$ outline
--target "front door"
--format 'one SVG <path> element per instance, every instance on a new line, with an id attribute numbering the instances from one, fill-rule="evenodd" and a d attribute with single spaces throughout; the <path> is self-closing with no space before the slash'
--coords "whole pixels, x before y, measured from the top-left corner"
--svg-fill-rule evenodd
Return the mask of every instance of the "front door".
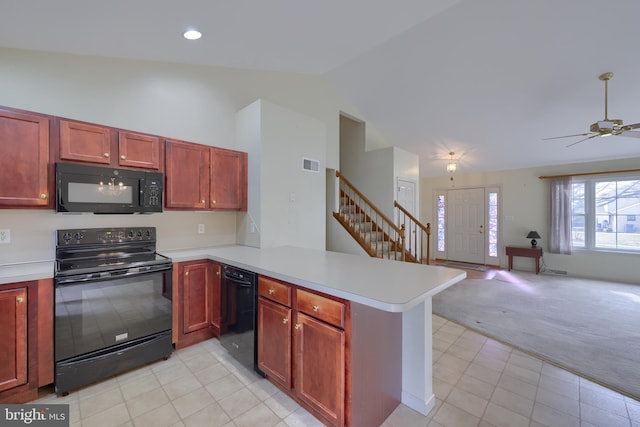
<path id="1" fill-rule="evenodd" d="M 484 205 L 485 191 L 482 187 L 478 189 L 459 189 L 447 191 L 448 205 L 446 218 L 447 230 L 447 259 L 454 261 L 483 264 L 485 263 L 485 209 Z"/>

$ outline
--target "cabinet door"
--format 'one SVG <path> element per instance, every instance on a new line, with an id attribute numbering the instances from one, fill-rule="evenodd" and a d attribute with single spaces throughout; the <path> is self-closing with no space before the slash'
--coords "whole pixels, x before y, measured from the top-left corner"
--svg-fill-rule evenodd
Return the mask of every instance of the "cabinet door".
<path id="1" fill-rule="evenodd" d="M 123 166 L 156 170 L 160 170 L 160 138 L 156 136 L 140 134 L 131 132 L 120 131 L 118 135 L 119 150 L 118 153 L 118 165 Z"/>
<path id="2" fill-rule="evenodd" d="M 62 160 L 70 160 L 110 165 L 111 161 L 111 129 L 106 127 L 85 123 L 71 121 L 62 119 L 59 121 L 60 133 L 60 149 L 59 158 Z"/>
<path id="3" fill-rule="evenodd" d="M 50 196 L 49 149 L 49 133 L 50 119 L 46 116 L 9 110 L 0 109 L 0 207 L 45 207 L 50 206 Z"/>
<path id="4" fill-rule="evenodd" d="M 209 147 L 181 141 L 166 141 L 166 208 L 196 209 L 207 209 L 208 205 L 209 191 L 210 158 Z"/>
<path id="5" fill-rule="evenodd" d="M 240 210 L 247 211 L 247 153 L 223 149 L 211 148 L 211 159 L 210 208 L 215 209 Z"/>
<path id="6" fill-rule="evenodd" d="M 343 330 L 334 327 L 299 312 L 296 315 L 296 323 L 294 331 L 295 349 L 295 392 L 298 397 L 310 405 L 335 425 L 344 425 L 345 387 L 345 334 Z"/>
<path id="7" fill-rule="evenodd" d="M 2 342 L 0 349 L 0 392 L 27 383 L 27 293 L 26 288 L 19 288 L 0 292 L 0 326 L 0 338 Z"/>
<path id="8" fill-rule="evenodd" d="M 186 334 L 206 328 L 210 327 L 212 318 L 212 296 L 211 292 L 212 270 L 211 264 L 207 262 L 188 264 L 184 266 L 182 281 L 182 293 L 183 299 L 182 303 L 183 315 L 183 333 Z"/>
<path id="9" fill-rule="evenodd" d="M 214 330 L 215 335 L 219 337 L 221 333 L 221 326 L 223 321 L 226 317 L 226 306 L 221 306 L 222 295 L 221 294 L 221 264 L 211 262 L 212 279 L 211 288 L 211 298 L 212 316 L 211 320 Z"/>
<path id="10" fill-rule="evenodd" d="M 257 312 L 258 338 L 258 367 L 273 380 L 275 380 L 287 388 L 291 388 L 291 309 L 261 297 L 258 299 Z"/>

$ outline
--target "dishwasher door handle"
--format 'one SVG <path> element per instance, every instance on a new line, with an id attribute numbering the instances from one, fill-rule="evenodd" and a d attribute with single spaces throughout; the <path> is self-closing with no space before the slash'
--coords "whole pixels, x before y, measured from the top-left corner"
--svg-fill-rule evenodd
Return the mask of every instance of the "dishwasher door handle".
<path id="1" fill-rule="evenodd" d="M 236 285 L 242 287 L 252 287 L 253 283 L 250 281 L 244 281 L 228 275 L 227 274 L 223 274 L 223 278 Z"/>

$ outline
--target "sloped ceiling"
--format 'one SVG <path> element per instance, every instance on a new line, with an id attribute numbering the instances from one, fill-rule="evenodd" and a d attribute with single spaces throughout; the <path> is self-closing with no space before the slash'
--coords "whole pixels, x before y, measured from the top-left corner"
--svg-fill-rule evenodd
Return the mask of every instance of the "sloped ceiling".
<path id="1" fill-rule="evenodd" d="M 615 137 L 597 138 L 566 148 L 580 137 L 546 141 L 542 138 L 587 132 L 591 123 L 604 119 L 604 86 L 597 76 L 610 70 L 616 74 L 609 84 L 609 118 L 623 119 L 625 124 L 640 123 L 640 58 L 638 54 L 640 3 L 636 0 L 429 0 L 363 0 L 307 2 L 296 0 L 177 1 L 167 0 L 113 0 L 105 3 L 82 0 L 3 0 L 0 16 L 0 46 L 59 52 L 314 74 L 324 76 L 360 111 L 361 118 L 383 135 L 387 143 L 418 154 L 423 177 L 444 175 L 449 151 L 455 151 L 460 173 L 467 173 L 640 156 L 640 138 Z M 204 33 L 203 39 L 191 44 L 179 36 L 192 26 Z"/>

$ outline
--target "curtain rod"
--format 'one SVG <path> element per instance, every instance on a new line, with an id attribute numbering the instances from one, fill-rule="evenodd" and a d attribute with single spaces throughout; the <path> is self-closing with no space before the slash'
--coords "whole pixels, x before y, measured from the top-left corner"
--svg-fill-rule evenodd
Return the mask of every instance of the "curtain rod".
<path id="1" fill-rule="evenodd" d="M 595 172 L 583 173 L 567 174 L 561 175 L 539 176 L 539 179 L 550 179 L 583 176 L 596 175 L 615 174 L 635 172 L 640 172 L 640 169 L 627 169 L 629 170 L 606 171 Z"/>

